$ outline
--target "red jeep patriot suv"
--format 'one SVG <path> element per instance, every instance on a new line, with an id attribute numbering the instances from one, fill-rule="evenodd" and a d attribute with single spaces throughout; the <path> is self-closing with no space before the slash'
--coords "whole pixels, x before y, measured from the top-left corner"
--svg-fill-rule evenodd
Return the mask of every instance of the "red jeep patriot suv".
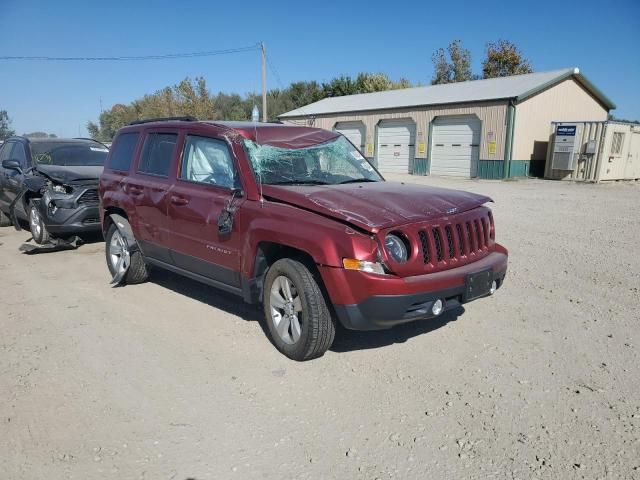
<path id="1" fill-rule="evenodd" d="M 337 320 L 348 329 L 365 330 L 382 329 L 406 322 L 436 317 L 449 308 L 493 293 L 504 281 L 507 267 L 507 250 L 495 242 L 494 220 L 485 196 L 453 190 L 407 184 L 387 182 L 343 135 L 320 129 L 272 124 L 202 121 L 186 118 L 136 122 L 118 131 L 100 179 L 100 214 L 106 241 L 106 260 L 115 285 L 146 281 L 148 265 L 161 267 L 238 295 L 249 303 L 262 303 L 272 341 L 289 359 L 304 360 L 320 356 L 332 345 Z"/>

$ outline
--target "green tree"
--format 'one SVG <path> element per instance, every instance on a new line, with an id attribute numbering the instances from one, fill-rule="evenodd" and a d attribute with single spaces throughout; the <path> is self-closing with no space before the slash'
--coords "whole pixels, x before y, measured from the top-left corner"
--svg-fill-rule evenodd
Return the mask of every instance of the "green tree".
<path id="1" fill-rule="evenodd" d="M 450 66 L 447 60 L 444 48 L 439 48 L 433 53 L 432 57 L 432 61 L 434 65 L 434 73 L 431 82 L 432 85 L 450 83 Z"/>
<path id="2" fill-rule="evenodd" d="M 341 75 L 341 76 L 333 79 L 328 83 L 323 83 L 322 85 L 324 97 L 335 97 L 355 94 L 359 93 L 356 82 L 353 78 L 347 75 Z"/>
<path id="3" fill-rule="evenodd" d="M 87 129 L 92 138 L 102 141 L 110 141 L 119 128 L 135 120 L 151 118 L 188 115 L 200 119 L 215 119 L 215 98 L 207 89 L 205 80 L 202 76 L 193 80 L 186 78 L 172 87 L 167 87 L 152 94 L 148 94 L 139 99 L 135 100 L 128 105 L 116 104 L 112 108 L 101 113 L 97 123 L 87 122 Z"/>
<path id="4" fill-rule="evenodd" d="M 528 61 L 514 43 L 502 39 L 495 42 L 491 42 L 486 45 L 486 58 L 483 63 L 483 78 L 489 78 L 502 77 L 521 74 L 532 73 L 533 69 Z"/>
<path id="5" fill-rule="evenodd" d="M 432 61 L 434 65 L 434 74 L 431 81 L 432 84 L 441 84 L 466 81 L 473 79 L 471 68 L 471 56 L 468 49 L 463 48 L 460 40 L 454 40 L 448 44 L 447 51 L 442 48 L 437 49 L 432 56 Z"/>
<path id="6" fill-rule="evenodd" d="M 208 89 L 204 78 L 198 77 L 193 81 L 188 78 L 171 87 L 167 87 L 137 99 L 127 105 L 117 104 L 100 114 L 97 122 L 89 121 L 86 126 L 91 137 L 101 141 L 110 141 L 119 128 L 133 121 L 148 118 L 188 115 L 201 119 L 236 120 L 250 120 L 254 104 L 262 109 L 262 96 L 254 92 L 242 96 L 236 93 L 228 93 L 220 92 L 214 96 Z M 270 121 L 275 121 L 282 113 L 296 109 L 315 102 L 329 96 L 336 96 L 412 87 L 411 83 L 404 77 L 394 82 L 384 73 L 361 73 L 354 79 L 349 76 L 343 75 L 321 85 L 315 81 L 300 81 L 292 83 L 286 88 L 268 90 L 267 95 L 268 117 Z"/>
<path id="7" fill-rule="evenodd" d="M 15 131 L 10 128 L 11 121 L 6 110 L 0 110 L 0 140 L 4 141 L 15 134 Z"/>
<path id="8" fill-rule="evenodd" d="M 471 58 L 470 51 L 462 47 L 460 40 L 453 40 L 448 47 L 448 52 L 451 59 L 451 76 L 452 82 L 458 82 L 467 81 L 472 79 L 471 64 Z"/>

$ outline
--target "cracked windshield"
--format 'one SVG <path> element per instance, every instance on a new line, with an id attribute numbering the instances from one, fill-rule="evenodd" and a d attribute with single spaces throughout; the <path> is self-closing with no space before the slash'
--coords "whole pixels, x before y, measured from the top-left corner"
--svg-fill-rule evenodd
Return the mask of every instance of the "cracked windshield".
<path id="1" fill-rule="evenodd" d="M 258 144 L 249 140 L 244 140 L 254 172 L 263 184 L 278 185 L 333 185 L 351 183 L 384 181 L 381 177 L 363 156 L 348 140 L 341 136 L 333 140 L 321 144 L 303 148 L 290 149 Z"/>

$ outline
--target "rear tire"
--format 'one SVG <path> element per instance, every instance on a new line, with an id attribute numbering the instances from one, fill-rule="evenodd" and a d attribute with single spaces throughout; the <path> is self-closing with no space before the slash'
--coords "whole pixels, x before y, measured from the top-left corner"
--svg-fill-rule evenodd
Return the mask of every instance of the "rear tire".
<path id="1" fill-rule="evenodd" d="M 121 283 L 131 285 L 145 282 L 148 278 L 148 270 L 141 251 L 137 250 L 130 253 L 130 265 Z M 113 258 L 118 256 L 116 248 L 114 246 L 114 235 L 121 235 L 115 224 L 111 224 L 107 232 L 105 239 L 106 244 L 105 249 L 106 261 L 110 272 L 113 278 L 116 273 L 117 260 Z"/>
<path id="2" fill-rule="evenodd" d="M 12 225 L 12 222 L 9 216 L 0 210 L 0 227 L 7 227 Z"/>
<path id="3" fill-rule="evenodd" d="M 43 221 L 37 206 L 35 202 L 31 201 L 29 204 L 29 224 L 30 230 L 32 234 L 33 240 L 38 244 L 44 244 L 48 243 L 50 239 L 50 235 Z"/>
<path id="4" fill-rule="evenodd" d="M 268 269 L 264 284 L 263 299 L 264 311 L 272 341 L 278 350 L 291 359 L 299 361 L 308 360 L 322 356 L 332 344 L 335 336 L 335 324 L 322 292 L 313 275 L 304 264 L 296 260 L 286 258 L 277 261 Z"/>

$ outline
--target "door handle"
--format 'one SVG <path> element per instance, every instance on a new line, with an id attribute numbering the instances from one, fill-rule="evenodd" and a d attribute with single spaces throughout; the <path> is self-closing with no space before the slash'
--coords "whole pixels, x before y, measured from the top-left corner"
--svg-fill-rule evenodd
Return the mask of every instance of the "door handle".
<path id="1" fill-rule="evenodd" d="M 177 206 L 183 206 L 188 204 L 189 200 L 186 198 L 178 196 L 172 195 L 170 201 L 171 199 L 171 203 Z"/>

